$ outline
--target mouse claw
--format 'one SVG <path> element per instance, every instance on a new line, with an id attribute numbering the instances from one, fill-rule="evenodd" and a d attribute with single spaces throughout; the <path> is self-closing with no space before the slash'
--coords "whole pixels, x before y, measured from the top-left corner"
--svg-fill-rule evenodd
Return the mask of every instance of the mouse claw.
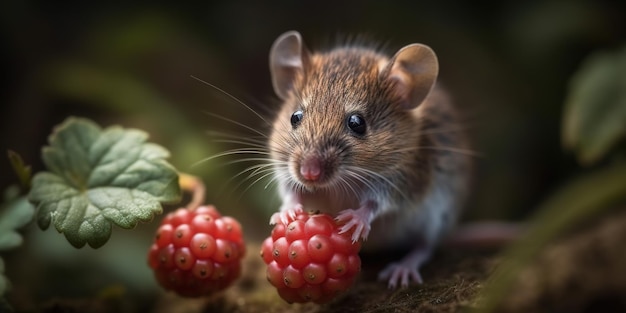
<path id="1" fill-rule="evenodd" d="M 335 219 L 338 223 L 346 223 L 339 229 L 339 234 L 347 233 L 354 227 L 351 237 L 353 243 L 357 242 L 360 239 L 366 240 L 369 234 L 371 227 L 367 216 L 367 212 L 364 212 L 362 208 L 358 210 L 346 209 L 348 210 L 341 211 Z"/>
<path id="2" fill-rule="evenodd" d="M 285 210 L 282 210 L 273 214 L 272 215 L 270 219 L 270 225 L 275 225 L 279 223 L 279 222 L 285 225 L 287 225 L 292 221 L 294 221 L 297 215 L 303 212 L 303 208 L 301 204 L 297 204 L 294 208 L 290 208 Z"/>
<path id="3" fill-rule="evenodd" d="M 269 224 L 271 225 L 275 225 L 281 220 L 280 217 L 280 212 L 276 212 L 275 214 L 274 212 L 270 218 L 270 220 Z"/>
<path id="4" fill-rule="evenodd" d="M 407 288 L 412 281 L 418 284 L 422 284 L 423 280 L 421 276 L 416 267 L 410 267 L 405 264 L 401 263 L 392 263 L 379 273 L 378 280 L 387 281 L 388 289 L 393 290 L 397 288 L 399 283 L 401 288 Z"/>
<path id="5" fill-rule="evenodd" d="M 423 279 L 419 272 L 419 269 L 423 263 L 427 261 L 432 253 L 432 248 L 427 245 L 423 246 L 419 246 L 401 260 L 390 264 L 378 274 L 378 279 L 380 280 L 387 281 L 388 289 L 394 289 L 398 287 L 399 284 L 401 288 L 408 287 L 410 283 L 423 284 Z"/>

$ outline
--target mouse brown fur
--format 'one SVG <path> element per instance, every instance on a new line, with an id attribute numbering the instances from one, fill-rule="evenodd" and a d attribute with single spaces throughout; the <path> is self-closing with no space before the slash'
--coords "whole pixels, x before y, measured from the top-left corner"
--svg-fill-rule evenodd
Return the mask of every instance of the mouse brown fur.
<path id="1" fill-rule="evenodd" d="M 268 146 L 283 203 L 278 213 L 271 217 L 272 224 L 286 219 L 298 210 L 323 211 L 345 223 L 342 232 L 353 232 L 353 240 L 365 240 L 364 249 L 377 250 L 401 247 L 412 249 L 408 255 L 381 272 L 380 278 L 388 281 L 389 287 L 422 281 L 418 269 L 429 258 L 433 248 L 456 223 L 468 191 L 471 166 L 467 137 L 459 128 L 459 115 L 446 93 L 436 82 L 438 74 L 438 61 L 430 47 L 418 44 L 407 45 L 391 57 L 373 48 L 355 45 L 340 46 L 328 51 L 311 53 L 305 46 L 299 33 L 291 31 L 277 38 L 270 54 L 270 66 L 274 90 L 283 102 L 273 124 Z"/>

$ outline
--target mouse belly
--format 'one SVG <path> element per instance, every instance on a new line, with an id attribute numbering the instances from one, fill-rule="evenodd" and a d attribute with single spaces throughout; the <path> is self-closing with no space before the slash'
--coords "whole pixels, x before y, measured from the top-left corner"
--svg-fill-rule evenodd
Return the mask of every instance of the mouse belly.
<path id="1" fill-rule="evenodd" d="M 422 245 L 434 247 L 439 241 L 455 224 L 457 220 L 457 215 L 451 202 L 447 201 L 438 201 L 434 202 L 424 201 L 419 204 L 414 204 L 394 210 L 390 210 L 372 222 L 370 235 L 363 245 L 363 251 L 373 252 L 390 249 L 409 249 Z"/>

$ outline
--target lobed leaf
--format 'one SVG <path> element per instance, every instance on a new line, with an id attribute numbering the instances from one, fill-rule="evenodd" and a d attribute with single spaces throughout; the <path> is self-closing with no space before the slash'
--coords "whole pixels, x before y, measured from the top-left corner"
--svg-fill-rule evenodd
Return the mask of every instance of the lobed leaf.
<path id="1" fill-rule="evenodd" d="M 38 224 L 43 229 L 47 229 L 51 223 L 59 232 L 63 233 L 71 244 L 79 248 L 87 244 L 94 248 L 102 246 L 110 237 L 112 224 L 128 229 L 133 228 L 137 223 L 151 220 L 154 215 L 162 212 L 161 203 L 170 203 L 179 201 L 181 194 L 176 170 L 164 160 L 169 156 L 169 152 L 158 145 L 146 142 L 148 136 L 144 131 L 113 126 L 103 130 L 91 121 L 79 118 L 69 118 L 57 128 L 49 138 L 50 146 L 43 148 L 43 160 L 49 171 L 38 173 L 33 177 L 29 200 L 38 206 Z"/>

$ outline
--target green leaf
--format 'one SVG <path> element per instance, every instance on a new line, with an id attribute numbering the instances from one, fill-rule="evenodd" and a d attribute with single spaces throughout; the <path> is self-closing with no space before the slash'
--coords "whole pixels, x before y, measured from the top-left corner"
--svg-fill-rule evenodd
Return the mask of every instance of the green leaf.
<path id="1" fill-rule="evenodd" d="M 566 100 L 562 136 L 563 144 L 567 148 L 575 151 L 581 163 L 590 164 L 600 160 L 622 139 L 626 138 L 626 46 L 619 51 L 611 53 L 605 52 L 594 54 L 586 60 L 570 82 L 569 94 Z"/>
<path id="2" fill-rule="evenodd" d="M 511 246 L 505 253 L 504 259 L 493 274 L 482 292 L 485 298 L 477 312 L 484 313 L 496 312 L 498 306 L 511 290 L 520 273 L 546 245 L 559 235 L 591 219 L 612 208 L 616 204 L 626 200 L 626 164 L 617 164 L 594 172 L 567 185 L 545 202 L 539 209 L 537 213 L 529 222 L 529 231 L 526 236 Z"/>
<path id="3" fill-rule="evenodd" d="M 43 160 L 50 172 L 41 172 L 34 176 L 28 199 L 38 206 L 38 224 L 43 229 L 47 229 L 52 223 L 59 232 L 64 233 L 69 242 L 78 248 L 88 244 L 95 249 L 101 246 L 110 238 L 112 224 L 128 229 L 132 228 L 140 221 L 150 221 L 154 215 L 162 212 L 161 203 L 174 203 L 180 200 L 181 194 L 176 170 L 163 159 L 169 157 L 169 152 L 160 146 L 146 142 L 148 135 L 142 131 L 113 126 L 103 130 L 91 121 L 79 118 L 69 118 L 57 127 L 49 139 L 50 145 L 42 149 Z"/>
<path id="4" fill-rule="evenodd" d="M 26 197 L 20 197 L 9 202 L 3 206 L 0 212 L 0 251 L 8 250 L 20 246 L 23 241 L 22 237 L 16 230 L 28 224 L 33 218 L 36 209 L 27 201 Z M 12 189 L 7 189 L 6 194 L 11 193 Z"/>

